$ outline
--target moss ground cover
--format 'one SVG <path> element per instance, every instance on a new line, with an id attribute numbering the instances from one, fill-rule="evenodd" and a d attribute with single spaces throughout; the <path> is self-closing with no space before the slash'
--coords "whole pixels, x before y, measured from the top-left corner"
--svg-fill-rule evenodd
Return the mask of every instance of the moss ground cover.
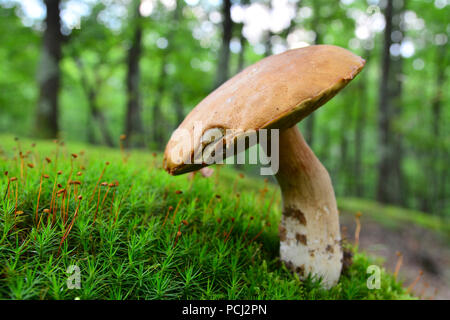
<path id="1" fill-rule="evenodd" d="M 11 136 L 0 136 L 0 299 L 291 299 L 396 299 L 411 298 L 392 275 L 382 270 L 380 290 L 367 289 L 367 267 L 374 261 L 353 247 L 347 246 L 353 253 L 353 263 L 343 274 L 338 285 L 329 291 L 320 289 L 320 278 L 301 281 L 279 262 L 277 228 L 281 213 L 278 188 L 268 183 L 246 177 L 228 168 L 217 168 L 208 179 L 198 173 L 194 176 L 171 177 L 161 169 L 161 155 L 142 151 L 127 152 L 70 143 L 65 144 L 49 141 L 16 140 Z M 80 289 L 67 288 L 68 268 L 73 265 L 78 267 L 81 273 Z"/>

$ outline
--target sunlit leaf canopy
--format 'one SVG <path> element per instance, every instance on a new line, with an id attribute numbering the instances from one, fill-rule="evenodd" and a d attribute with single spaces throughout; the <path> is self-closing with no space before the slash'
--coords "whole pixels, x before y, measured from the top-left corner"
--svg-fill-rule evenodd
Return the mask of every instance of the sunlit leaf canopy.
<path id="1" fill-rule="evenodd" d="M 234 3 L 231 8 L 231 18 L 236 23 L 244 23 L 243 34 L 253 46 L 253 50 L 258 54 L 264 54 L 263 44 L 265 32 L 280 33 L 287 29 L 292 20 L 300 26 L 310 21 L 314 15 L 314 5 L 306 0 L 276 0 L 269 5 L 269 1 L 255 1 L 250 4 Z M 341 0 L 319 8 L 321 17 L 328 20 L 320 28 L 329 28 L 336 31 L 343 30 L 345 21 L 354 25 L 354 30 L 347 42 L 347 46 L 352 49 L 373 49 L 375 35 L 383 31 L 386 22 L 380 8 L 380 0 L 357 1 L 352 0 Z M 62 3 L 61 12 L 64 33 L 69 34 L 74 29 L 82 28 L 81 21 L 90 15 L 97 6 L 102 6 L 97 15 L 96 21 L 114 32 L 118 32 L 126 27 L 131 0 L 68 0 Z M 445 15 L 447 0 L 410 1 L 418 10 L 410 9 L 405 12 L 404 31 L 414 31 L 415 37 L 422 36 L 418 39 L 406 38 L 399 44 L 394 45 L 391 49 L 392 55 L 400 55 L 406 58 L 412 57 L 417 49 L 423 48 L 423 37 L 434 31 L 433 25 L 445 22 Z M 223 17 L 220 12 L 221 0 L 184 0 L 187 6 L 183 13 L 185 17 L 195 18 L 198 23 L 192 26 L 192 36 L 201 42 L 203 47 L 213 47 L 217 44 L 210 39 L 217 35 Z M 1 5 L 6 8 L 16 7 L 15 13 L 19 16 L 23 24 L 36 30 L 42 30 L 46 12 L 45 6 L 41 0 L 0 0 Z M 306 24 L 304 27 L 298 27 L 284 39 L 278 36 L 271 40 L 274 44 L 273 53 L 279 53 L 289 49 L 297 48 L 313 44 L 316 34 Z M 154 19 L 161 18 L 161 11 L 170 12 L 176 8 L 176 0 L 142 0 L 139 7 L 140 15 Z M 442 9 L 442 20 L 437 19 L 426 24 L 427 13 L 420 10 L 424 6 L 433 6 L 437 14 Z M 434 35 L 434 43 L 439 45 L 446 43 L 448 30 L 444 29 Z M 167 48 L 167 39 L 158 36 L 156 44 L 161 49 Z M 235 53 L 240 51 L 239 43 L 235 37 L 229 48 Z M 327 35 L 326 43 L 334 43 L 337 39 L 332 35 Z M 338 6 L 344 16 L 336 16 L 334 6 Z M 420 63 L 415 64 L 420 67 Z"/>

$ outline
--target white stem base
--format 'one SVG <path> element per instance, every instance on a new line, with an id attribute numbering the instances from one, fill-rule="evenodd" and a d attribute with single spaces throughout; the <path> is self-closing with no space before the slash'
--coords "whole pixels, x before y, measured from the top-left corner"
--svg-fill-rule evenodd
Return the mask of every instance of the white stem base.
<path id="1" fill-rule="evenodd" d="M 342 267 L 342 258 L 341 239 L 339 225 L 339 218 L 334 191 L 328 173 L 307 145 L 296 126 L 280 132 L 280 169 L 276 176 L 282 190 L 283 202 L 283 216 L 279 227 L 280 237 L 280 255 L 283 262 L 303 279 L 310 275 L 322 278 L 324 288 L 330 288 L 338 283 Z"/>

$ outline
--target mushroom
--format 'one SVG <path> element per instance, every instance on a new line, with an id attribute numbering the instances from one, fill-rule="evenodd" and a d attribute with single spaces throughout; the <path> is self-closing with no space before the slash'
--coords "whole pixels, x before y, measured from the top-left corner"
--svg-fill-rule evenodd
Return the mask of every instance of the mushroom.
<path id="1" fill-rule="evenodd" d="M 230 135 L 226 133 L 230 129 L 240 132 L 248 130 L 279 129 L 279 169 L 275 176 L 281 188 L 283 202 L 283 215 L 279 226 L 280 246 L 280 257 L 287 267 L 298 274 L 301 279 L 307 278 L 308 274 L 321 278 L 324 288 L 330 288 L 338 282 L 342 267 L 342 253 L 338 211 L 334 192 L 329 174 L 306 143 L 296 125 L 300 121 L 329 100 L 361 71 L 365 64 L 365 60 L 342 48 L 329 45 L 316 45 L 287 51 L 268 57 L 248 67 L 211 93 L 191 111 L 173 134 L 166 148 L 164 158 L 164 169 L 173 175 L 197 170 L 212 163 L 208 161 L 195 161 L 199 152 L 208 152 L 213 155 L 222 148 L 228 150 L 231 144 L 240 138 L 239 134 Z M 202 124 L 202 132 L 195 132 L 195 123 Z"/>

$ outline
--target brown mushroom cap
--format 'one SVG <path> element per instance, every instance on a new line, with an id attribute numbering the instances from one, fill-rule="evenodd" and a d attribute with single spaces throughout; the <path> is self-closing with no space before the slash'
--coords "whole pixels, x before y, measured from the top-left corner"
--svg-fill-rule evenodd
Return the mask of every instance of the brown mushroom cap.
<path id="1" fill-rule="evenodd" d="M 175 175 L 199 169 L 206 164 L 185 164 L 189 159 L 178 163 L 171 158 L 171 152 L 175 145 L 184 142 L 191 145 L 190 160 L 193 156 L 196 149 L 201 148 L 201 141 L 191 141 L 194 136 L 194 124 L 198 122 L 202 124 L 203 132 L 213 128 L 228 129 L 255 130 L 266 128 L 286 129 L 294 125 L 325 103 L 335 95 L 363 69 L 365 63 L 364 59 L 342 48 L 329 45 L 316 45 L 308 47 L 290 50 L 280 54 L 267 57 L 248 67 L 215 90 L 204 99 L 191 111 L 178 128 L 186 130 L 191 134 L 174 140 L 174 134 L 167 145 L 164 158 L 164 167 L 170 173 Z"/>

